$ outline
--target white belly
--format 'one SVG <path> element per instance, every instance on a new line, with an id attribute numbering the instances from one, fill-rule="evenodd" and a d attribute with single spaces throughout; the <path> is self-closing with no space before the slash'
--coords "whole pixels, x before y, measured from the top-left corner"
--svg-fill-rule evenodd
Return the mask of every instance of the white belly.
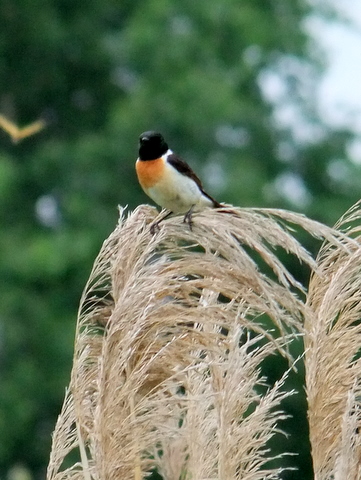
<path id="1" fill-rule="evenodd" d="M 196 183 L 190 178 L 180 173 L 167 163 L 166 168 L 166 175 L 164 175 L 163 179 L 155 185 L 147 189 L 147 194 L 159 205 L 176 213 L 186 213 L 193 205 L 195 210 L 200 210 L 206 207 L 211 207 L 213 202 L 204 196 Z"/>

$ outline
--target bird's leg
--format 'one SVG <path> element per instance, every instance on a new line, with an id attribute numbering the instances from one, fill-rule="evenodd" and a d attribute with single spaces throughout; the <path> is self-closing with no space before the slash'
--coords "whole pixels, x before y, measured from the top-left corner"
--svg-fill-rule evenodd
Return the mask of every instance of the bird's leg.
<path id="1" fill-rule="evenodd" d="M 193 226 L 192 216 L 195 205 L 192 205 L 191 207 L 186 213 L 183 220 L 183 223 L 188 223 L 190 229 L 192 232 L 192 224 Z"/>
<path id="2" fill-rule="evenodd" d="M 157 221 L 152 223 L 150 227 L 150 231 L 151 235 L 153 235 L 157 232 L 155 231 L 159 231 L 159 224 L 164 220 L 170 216 L 173 212 L 171 211 L 169 211 Z"/>

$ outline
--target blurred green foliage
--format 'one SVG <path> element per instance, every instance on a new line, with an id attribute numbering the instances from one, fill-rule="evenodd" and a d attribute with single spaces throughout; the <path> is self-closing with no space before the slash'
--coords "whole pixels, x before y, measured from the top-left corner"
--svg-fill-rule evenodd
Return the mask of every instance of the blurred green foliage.
<path id="1" fill-rule="evenodd" d="M 0 133 L 0 293 L 2 306 L 0 316 L 0 478 L 20 464 L 29 469 L 35 478 L 43 478 L 50 449 L 50 435 L 60 409 L 71 366 L 74 330 L 79 299 L 99 247 L 117 222 L 117 204 L 134 206 L 148 201 L 136 181 L 134 168 L 139 133 L 153 128 L 162 131 L 174 150 L 183 155 L 199 173 L 210 193 L 222 201 L 244 206 L 265 206 L 298 209 L 330 225 L 358 198 L 360 171 L 347 159 L 346 148 L 352 133 L 332 130 L 320 122 L 315 105 L 315 88 L 321 68 L 302 23 L 311 12 L 307 0 L 184 0 L 180 3 L 169 0 L 87 0 L 1 0 L 0 11 L 0 113 L 22 125 L 42 117 L 49 123 L 44 131 L 14 146 L 4 131 Z M 285 474 L 285 478 L 308 478 L 305 470 L 310 470 L 304 398 L 291 405 L 295 418 L 290 428 L 303 433 L 291 446 L 299 449 L 300 457 L 289 461 L 305 467 L 300 477 L 296 472 Z M 278 119 L 287 108 L 292 112 L 289 123 Z M 301 388 L 302 379 L 291 380 Z"/>

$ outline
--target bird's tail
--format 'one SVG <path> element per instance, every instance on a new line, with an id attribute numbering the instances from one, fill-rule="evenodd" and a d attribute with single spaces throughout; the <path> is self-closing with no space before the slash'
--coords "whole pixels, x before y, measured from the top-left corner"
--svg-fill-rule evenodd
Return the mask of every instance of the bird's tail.
<path id="1" fill-rule="evenodd" d="M 216 199 L 211 198 L 211 199 L 213 203 L 213 208 L 217 208 L 216 209 L 220 208 L 224 208 L 226 206 L 222 204 L 215 200 Z"/>
<path id="2" fill-rule="evenodd" d="M 220 203 L 202 189 L 201 192 L 202 190 L 203 195 L 209 199 L 212 203 L 213 208 L 223 208 L 226 206 Z"/>
<path id="3" fill-rule="evenodd" d="M 207 193 L 203 190 L 202 191 L 202 192 L 212 203 L 213 208 L 218 209 L 222 209 L 221 212 L 222 213 L 233 214 L 231 215 L 239 216 L 239 214 L 235 211 L 231 209 L 229 209 L 227 205 L 220 203 Z"/>
<path id="4" fill-rule="evenodd" d="M 220 213 L 224 213 L 232 215 L 239 217 L 239 213 L 235 210 L 231 209 L 226 205 L 216 202 L 216 203 L 214 206 L 215 209 L 221 209 L 220 212 Z"/>

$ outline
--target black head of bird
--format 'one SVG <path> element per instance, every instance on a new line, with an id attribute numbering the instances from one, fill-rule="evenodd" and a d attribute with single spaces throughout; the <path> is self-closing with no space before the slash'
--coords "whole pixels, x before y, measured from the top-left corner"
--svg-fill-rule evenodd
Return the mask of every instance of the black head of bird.
<path id="1" fill-rule="evenodd" d="M 139 145 L 139 158 L 142 160 L 151 160 L 159 158 L 167 152 L 168 146 L 163 137 L 160 133 L 152 131 L 148 131 L 140 134 Z"/>

